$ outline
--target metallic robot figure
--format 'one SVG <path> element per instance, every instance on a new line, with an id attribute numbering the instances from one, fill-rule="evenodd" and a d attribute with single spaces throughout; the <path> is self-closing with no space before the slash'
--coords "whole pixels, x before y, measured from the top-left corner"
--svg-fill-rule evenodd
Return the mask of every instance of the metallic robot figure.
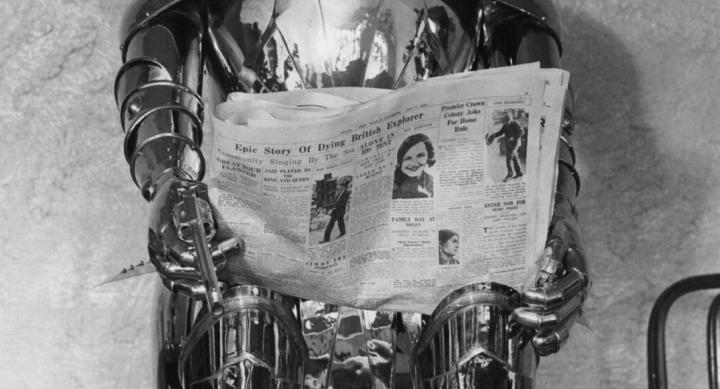
<path id="1" fill-rule="evenodd" d="M 560 67 L 560 37 L 553 6 L 542 0 L 139 0 L 128 9 L 121 33 L 122 66 L 116 79 L 115 92 L 125 134 L 124 150 L 133 179 L 152 206 L 149 230 L 149 254 L 167 286 L 160 309 L 159 387 L 164 388 L 406 388 L 531 388 L 538 356 L 556 352 L 568 336 L 568 330 L 580 314 L 589 283 L 573 202 L 580 187 L 570 140 L 573 128 L 571 100 L 566 103 L 554 216 L 548 234 L 545 263 L 538 276 L 537 287 L 520 294 L 502 285 L 485 283 L 466 287 L 449 295 L 430 317 L 414 314 L 359 310 L 284 296 L 263 287 L 233 283 L 232 261 L 242 255 L 244 243 L 236 237 L 220 237 L 204 183 L 203 138 L 207 136 L 203 123 L 205 111 L 234 91 L 265 93 L 285 90 L 339 86 L 398 88 L 438 75 L 538 61 L 544 67 Z"/>

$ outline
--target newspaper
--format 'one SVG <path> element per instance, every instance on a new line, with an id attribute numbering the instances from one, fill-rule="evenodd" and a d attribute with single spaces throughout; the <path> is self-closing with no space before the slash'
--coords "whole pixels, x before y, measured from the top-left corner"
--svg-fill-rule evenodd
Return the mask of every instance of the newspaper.
<path id="1" fill-rule="evenodd" d="M 216 108 L 210 120 L 213 132 L 208 169 L 211 202 L 216 206 L 220 228 L 242 237 L 247 244 L 243 260 L 232 264 L 232 274 L 242 282 L 257 284 L 294 296 L 354 307 L 430 313 L 448 292 L 473 282 L 499 282 L 521 290 L 529 283 L 545 241 L 555 185 L 557 149 L 563 104 L 569 77 L 566 71 L 525 66 L 465 73 L 430 79 L 396 91 L 361 88 L 339 88 L 258 95 L 235 93 Z"/>

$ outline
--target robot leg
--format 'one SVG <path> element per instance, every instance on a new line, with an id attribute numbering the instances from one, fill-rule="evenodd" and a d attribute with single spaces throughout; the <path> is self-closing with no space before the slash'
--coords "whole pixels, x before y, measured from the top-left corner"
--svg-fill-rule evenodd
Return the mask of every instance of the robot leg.
<path id="1" fill-rule="evenodd" d="M 509 321 L 512 311 L 520 304 L 520 295 L 510 287 L 495 283 L 481 283 L 464 287 L 453 292 L 444 299 L 425 323 L 424 329 L 413 351 L 411 358 L 411 372 L 415 389 L 442 389 L 449 388 L 476 389 L 484 388 L 501 389 L 531 389 L 533 385 L 537 360 L 528 335 L 521 327 Z"/>
<path id="2" fill-rule="evenodd" d="M 224 293 L 224 313 L 219 316 L 213 315 L 204 308 L 201 300 L 190 298 L 185 295 L 165 290 L 161 301 L 160 333 L 161 337 L 159 375 L 159 387 L 165 389 L 226 389 L 230 388 L 259 389 L 263 388 L 296 389 L 303 388 L 308 349 L 300 331 L 298 316 L 299 306 L 297 301 L 261 287 L 251 286 L 234 286 Z"/>

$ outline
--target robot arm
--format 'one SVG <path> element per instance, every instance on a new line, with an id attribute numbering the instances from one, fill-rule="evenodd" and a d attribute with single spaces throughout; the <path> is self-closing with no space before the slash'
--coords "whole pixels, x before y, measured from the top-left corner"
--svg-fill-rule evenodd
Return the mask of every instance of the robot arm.
<path id="1" fill-rule="evenodd" d="M 203 104 L 199 95 L 202 79 L 202 27 L 200 11 L 191 2 L 171 1 L 137 1 L 127 14 L 123 23 L 121 49 L 124 64 L 119 71 L 115 83 L 115 95 L 125 133 L 124 152 L 131 169 L 133 179 L 147 200 L 152 200 L 157 192 L 161 176 L 168 173 L 182 179 L 200 181 L 204 174 L 205 163 L 200 148 L 202 141 Z"/>
<path id="2" fill-rule="evenodd" d="M 575 155 L 571 141 L 574 128 L 572 95 L 571 90 L 566 99 L 559 154 L 558 177 L 553 215 L 535 287 L 524 291 L 523 300 L 527 307 L 517 309 L 512 316 L 514 320 L 534 332 L 533 345 L 540 356 L 557 352 L 562 344 L 568 337 L 569 329 L 580 315 L 590 285 L 590 281 L 578 222 L 577 213 L 574 203 L 580 188 L 580 178 L 575 166 Z M 483 23 L 480 51 L 485 53 L 486 67 L 495 67 L 534 62 L 540 62 L 541 67 L 560 67 L 561 51 L 558 20 L 551 3 L 544 0 L 498 0 L 489 2 L 483 8 Z"/>
<path id="3" fill-rule="evenodd" d="M 172 220 L 173 211 L 188 191 L 201 200 L 199 208 L 209 210 L 200 213 L 215 265 L 220 267 L 229 253 L 242 250 L 241 242 L 236 239 L 218 243 L 212 241 L 215 224 L 202 180 L 205 163 L 200 147 L 202 143 L 203 104 L 199 94 L 203 89 L 203 67 L 206 57 L 215 75 L 232 89 L 265 91 L 262 68 L 253 73 L 243 65 L 260 61 L 248 59 L 259 42 L 247 42 L 248 50 L 239 50 L 235 38 L 222 29 L 222 20 L 238 23 L 240 19 L 226 16 L 243 8 L 242 2 L 207 2 L 184 0 L 138 0 L 127 14 L 122 33 L 123 66 L 116 80 L 116 96 L 125 132 L 125 153 L 134 180 L 147 200 L 152 202 L 149 245 L 151 258 L 164 277 L 168 286 L 197 293 L 203 290 L 197 262 L 197 248 L 206 244 L 183 240 L 180 226 Z M 471 2 L 451 1 L 442 2 L 462 16 L 455 28 L 449 24 L 447 29 L 425 28 L 423 32 L 435 34 L 437 39 L 426 38 L 422 55 L 432 59 L 433 71 L 420 71 L 423 76 L 483 68 L 496 67 L 539 61 L 542 67 L 560 67 L 560 38 L 552 6 L 545 0 L 483 0 Z M 538 278 L 538 287 L 525 292 L 524 300 L 529 307 L 516 311 L 516 322 L 535 329 L 535 345 L 541 354 L 555 351 L 565 336 L 566 330 L 579 313 L 589 285 L 574 205 L 579 185 L 570 139 L 572 134 L 572 107 L 568 103 L 562 141 L 556 202 L 543 267 Z M 387 68 L 392 74 L 363 81 L 363 85 L 405 85 L 399 81 L 407 67 L 397 65 L 394 61 L 387 60 L 400 72 Z M 448 12 L 435 14 L 423 13 L 429 26 L 443 26 Z M 392 43 L 402 38 L 390 36 L 385 42 L 389 48 L 403 45 Z M 342 71 L 337 71 L 330 80 L 344 80 Z M 381 30 L 391 33 L 393 24 L 381 24 Z M 462 28 L 467 34 L 460 40 L 457 28 Z M 379 81 L 389 77 L 395 81 L 388 84 Z M 256 38 L 266 42 L 264 33 Z M 204 6 L 221 8 L 207 11 Z M 220 18 L 216 27 L 213 16 Z M 231 4 L 242 5 L 224 9 Z M 273 9 L 273 16 L 281 11 Z"/>
<path id="4" fill-rule="evenodd" d="M 215 277 L 215 266 L 223 266 L 228 255 L 242 250 L 242 242 L 234 237 L 218 243 L 212 242 L 216 227 L 207 195 L 207 187 L 201 183 L 205 168 L 205 161 L 200 148 L 202 140 L 203 103 L 199 94 L 202 88 L 203 54 L 203 19 L 200 3 L 174 0 L 141 0 L 135 2 L 126 15 L 121 32 L 121 49 L 124 64 L 119 71 L 115 83 L 115 95 L 125 133 L 124 152 L 130 167 L 131 176 L 145 199 L 152 202 L 148 244 L 151 260 L 163 277 L 166 286 L 193 295 L 206 295 L 210 306 L 218 306 L 218 283 Z"/>
<path id="5" fill-rule="evenodd" d="M 579 175 L 574 167 L 575 159 L 573 149 L 568 139 L 572 133 L 572 117 L 569 110 L 566 110 L 561 141 L 558 171 L 558 180 L 554 210 L 547 241 L 535 287 L 525 291 L 523 298 L 528 307 L 516 309 L 513 316 L 518 323 L 537 331 L 533 339 L 533 345 L 541 356 L 557 352 L 560 347 L 568 338 L 570 328 L 582 313 L 582 306 L 591 284 L 578 222 L 577 213 L 574 202 L 580 187 Z"/>

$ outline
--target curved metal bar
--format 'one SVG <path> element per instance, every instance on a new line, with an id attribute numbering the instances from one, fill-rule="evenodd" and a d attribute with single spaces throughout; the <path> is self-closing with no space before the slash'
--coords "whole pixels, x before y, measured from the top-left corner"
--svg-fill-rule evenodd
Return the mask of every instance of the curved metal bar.
<path id="1" fill-rule="evenodd" d="M 711 304 L 708 315 L 707 328 L 707 345 L 708 365 L 709 389 L 720 389 L 720 381 L 718 375 L 718 371 L 720 371 L 720 367 L 718 364 L 718 340 L 720 337 L 720 294 L 714 298 Z"/>
<path id="2" fill-rule="evenodd" d="M 648 385 L 649 389 L 667 389 L 667 377 L 665 347 L 665 326 L 668 313 L 673 303 L 679 298 L 686 294 L 697 291 L 708 289 L 720 288 L 720 274 L 710 274 L 685 278 L 673 284 L 669 287 L 659 296 L 654 305 L 649 320 L 647 342 L 648 366 Z"/>
<path id="3" fill-rule="evenodd" d="M 497 283 L 480 283 L 466 286 L 455 291 L 444 298 L 426 322 L 426 326 L 412 352 L 410 360 L 410 372 L 416 389 L 425 388 L 444 389 L 453 388 L 470 389 L 474 388 L 517 389 L 532 389 L 532 376 L 521 366 L 528 353 L 534 353 L 528 345 L 524 332 L 513 332 L 509 319 L 511 313 L 519 304 L 519 294 L 511 288 Z"/>

